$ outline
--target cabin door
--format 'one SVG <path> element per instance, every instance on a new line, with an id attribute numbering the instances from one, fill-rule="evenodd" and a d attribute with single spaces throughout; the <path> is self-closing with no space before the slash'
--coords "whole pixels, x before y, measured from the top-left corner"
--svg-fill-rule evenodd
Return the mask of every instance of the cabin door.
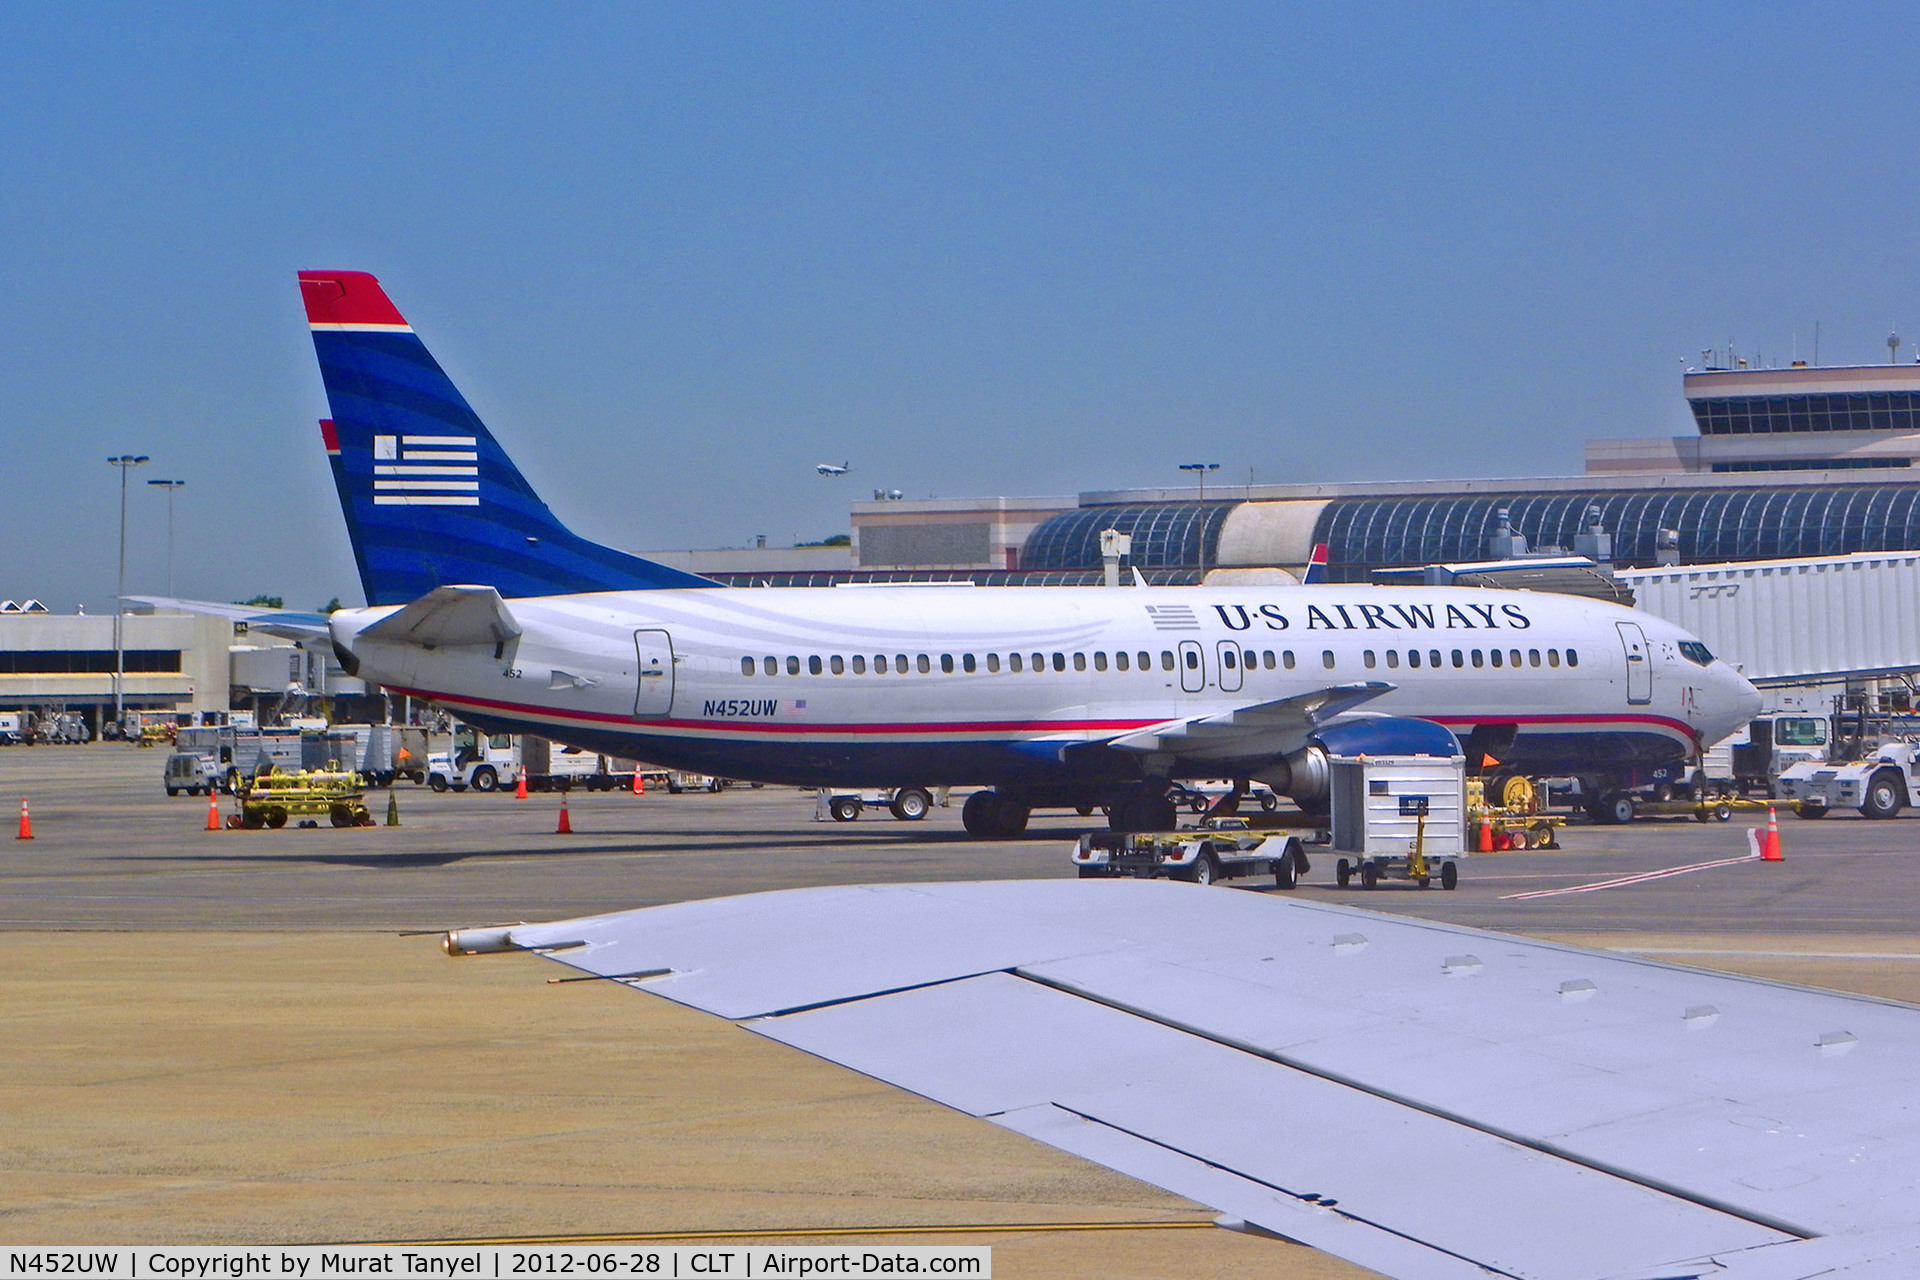
<path id="1" fill-rule="evenodd" d="M 638 661 L 638 685 L 634 714 L 638 717 L 660 717 L 670 714 L 674 692 L 674 658 L 669 634 L 664 630 L 643 629 L 635 632 Z"/>
<path id="2" fill-rule="evenodd" d="M 1652 701 L 1652 666 L 1649 649 L 1643 630 L 1638 624 L 1622 622 L 1616 624 L 1625 652 L 1627 675 L 1627 700 L 1630 705 L 1645 705 Z"/>

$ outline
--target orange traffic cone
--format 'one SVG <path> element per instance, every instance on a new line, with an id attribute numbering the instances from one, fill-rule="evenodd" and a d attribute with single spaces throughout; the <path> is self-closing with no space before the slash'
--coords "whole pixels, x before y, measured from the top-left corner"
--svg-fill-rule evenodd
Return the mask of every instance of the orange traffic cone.
<path id="1" fill-rule="evenodd" d="M 573 830 L 571 825 L 567 801 L 567 794 L 563 791 L 557 826 L 555 834 L 572 834 Z"/>
<path id="2" fill-rule="evenodd" d="M 1762 844 L 1761 860 L 1771 862 L 1784 862 L 1776 812 L 1770 804 L 1768 828 Z"/>
<path id="3" fill-rule="evenodd" d="M 642 771 L 636 767 L 633 777 L 632 788 L 632 795 L 645 795 L 645 783 Z"/>
<path id="4" fill-rule="evenodd" d="M 518 775 L 514 796 L 515 800 L 525 800 L 528 796 L 528 790 L 525 770 Z"/>
<path id="5" fill-rule="evenodd" d="M 1483 820 L 1479 825 L 1476 842 L 1477 852 L 1484 853 L 1494 852 L 1494 841 L 1492 828 L 1490 822 Z"/>
<path id="6" fill-rule="evenodd" d="M 30 840 L 34 838 L 32 831 L 27 799 L 23 797 L 21 807 L 17 840 Z"/>
<path id="7" fill-rule="evenodd" d="M 217 790 L 209 788 L 209 803 L 205 830 L 210 831 L 217 831 L 221 829 L 218 807 Z"/>

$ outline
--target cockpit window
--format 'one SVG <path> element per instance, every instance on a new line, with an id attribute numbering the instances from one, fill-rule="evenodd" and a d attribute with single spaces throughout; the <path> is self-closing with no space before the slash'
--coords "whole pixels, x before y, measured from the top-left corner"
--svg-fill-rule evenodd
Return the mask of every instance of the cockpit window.
<path id="1" fill-rule="evenodd" d="M 1704 643 L 1696 640 L 1679 641 L 1678 647 L 1683 656 L 1694 663 L 1701 666 L 1708 666 L 1715 660 L 1714 656 Z"/>

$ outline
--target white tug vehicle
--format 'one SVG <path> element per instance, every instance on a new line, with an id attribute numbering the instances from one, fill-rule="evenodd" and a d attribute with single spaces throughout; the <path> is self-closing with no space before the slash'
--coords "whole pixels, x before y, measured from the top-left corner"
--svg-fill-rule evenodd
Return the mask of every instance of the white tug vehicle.
<path id="1" fill-rule="evenodd" d="M 1892 818 L 1904 807 L 1920 803 L 1920 746 L 1905 741 L 1884 743 L 1872 757 L 1848 763 L 1809 760 L 1792 766 L 1778 776 L 1777 788 L 1779 799 L 1795 802 L 1802 818 L 1820 818 L 1833 809 L 1853 807 L 1868 818 Z"/>

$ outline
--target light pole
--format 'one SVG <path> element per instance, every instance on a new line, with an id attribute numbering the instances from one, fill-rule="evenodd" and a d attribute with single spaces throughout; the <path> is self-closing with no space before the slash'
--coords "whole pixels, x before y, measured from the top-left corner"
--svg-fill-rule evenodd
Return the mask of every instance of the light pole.
<path id="1" fill-rule="evenodd" d="M 1204 488 L 1206 475 L 1219 469 L 1220 463 L 1193 463 L 1177 464 L 1179 470 L 1195 473 L 1199 484 L 1200 520 L 1201 527 L 1198 543 L 1199 568 L 1203 584 L 1205 575 L 1205 532 L 1206 514 L 1204 510 L 1205 492 Z"/>
<path id="2" fill-rule="evenodd" d="M 178 488 L 185 486 L 187 482 L 183 480 L 148 480 L 150 486 L 163 488 L 166 492 L 168 517 L 167 528 L 167 594 L 171 597 L 174 593 L 173 564 L 174 495 Z"/>
<path id="3" fill-rule="evenodd" d="M 147 463 L 149 456 L 124 454 L 111 457 L 106 461 L 118 468 L 120 473 L 120 516 L 117 590 L 114 605 L 114 642 L 116 657 L 114 685 L 115 724 L 119 723 L 124 715 L 123 685 L 124 681 L 123 610 L 125 553 L 127 474 L 133 467 Z"/>

